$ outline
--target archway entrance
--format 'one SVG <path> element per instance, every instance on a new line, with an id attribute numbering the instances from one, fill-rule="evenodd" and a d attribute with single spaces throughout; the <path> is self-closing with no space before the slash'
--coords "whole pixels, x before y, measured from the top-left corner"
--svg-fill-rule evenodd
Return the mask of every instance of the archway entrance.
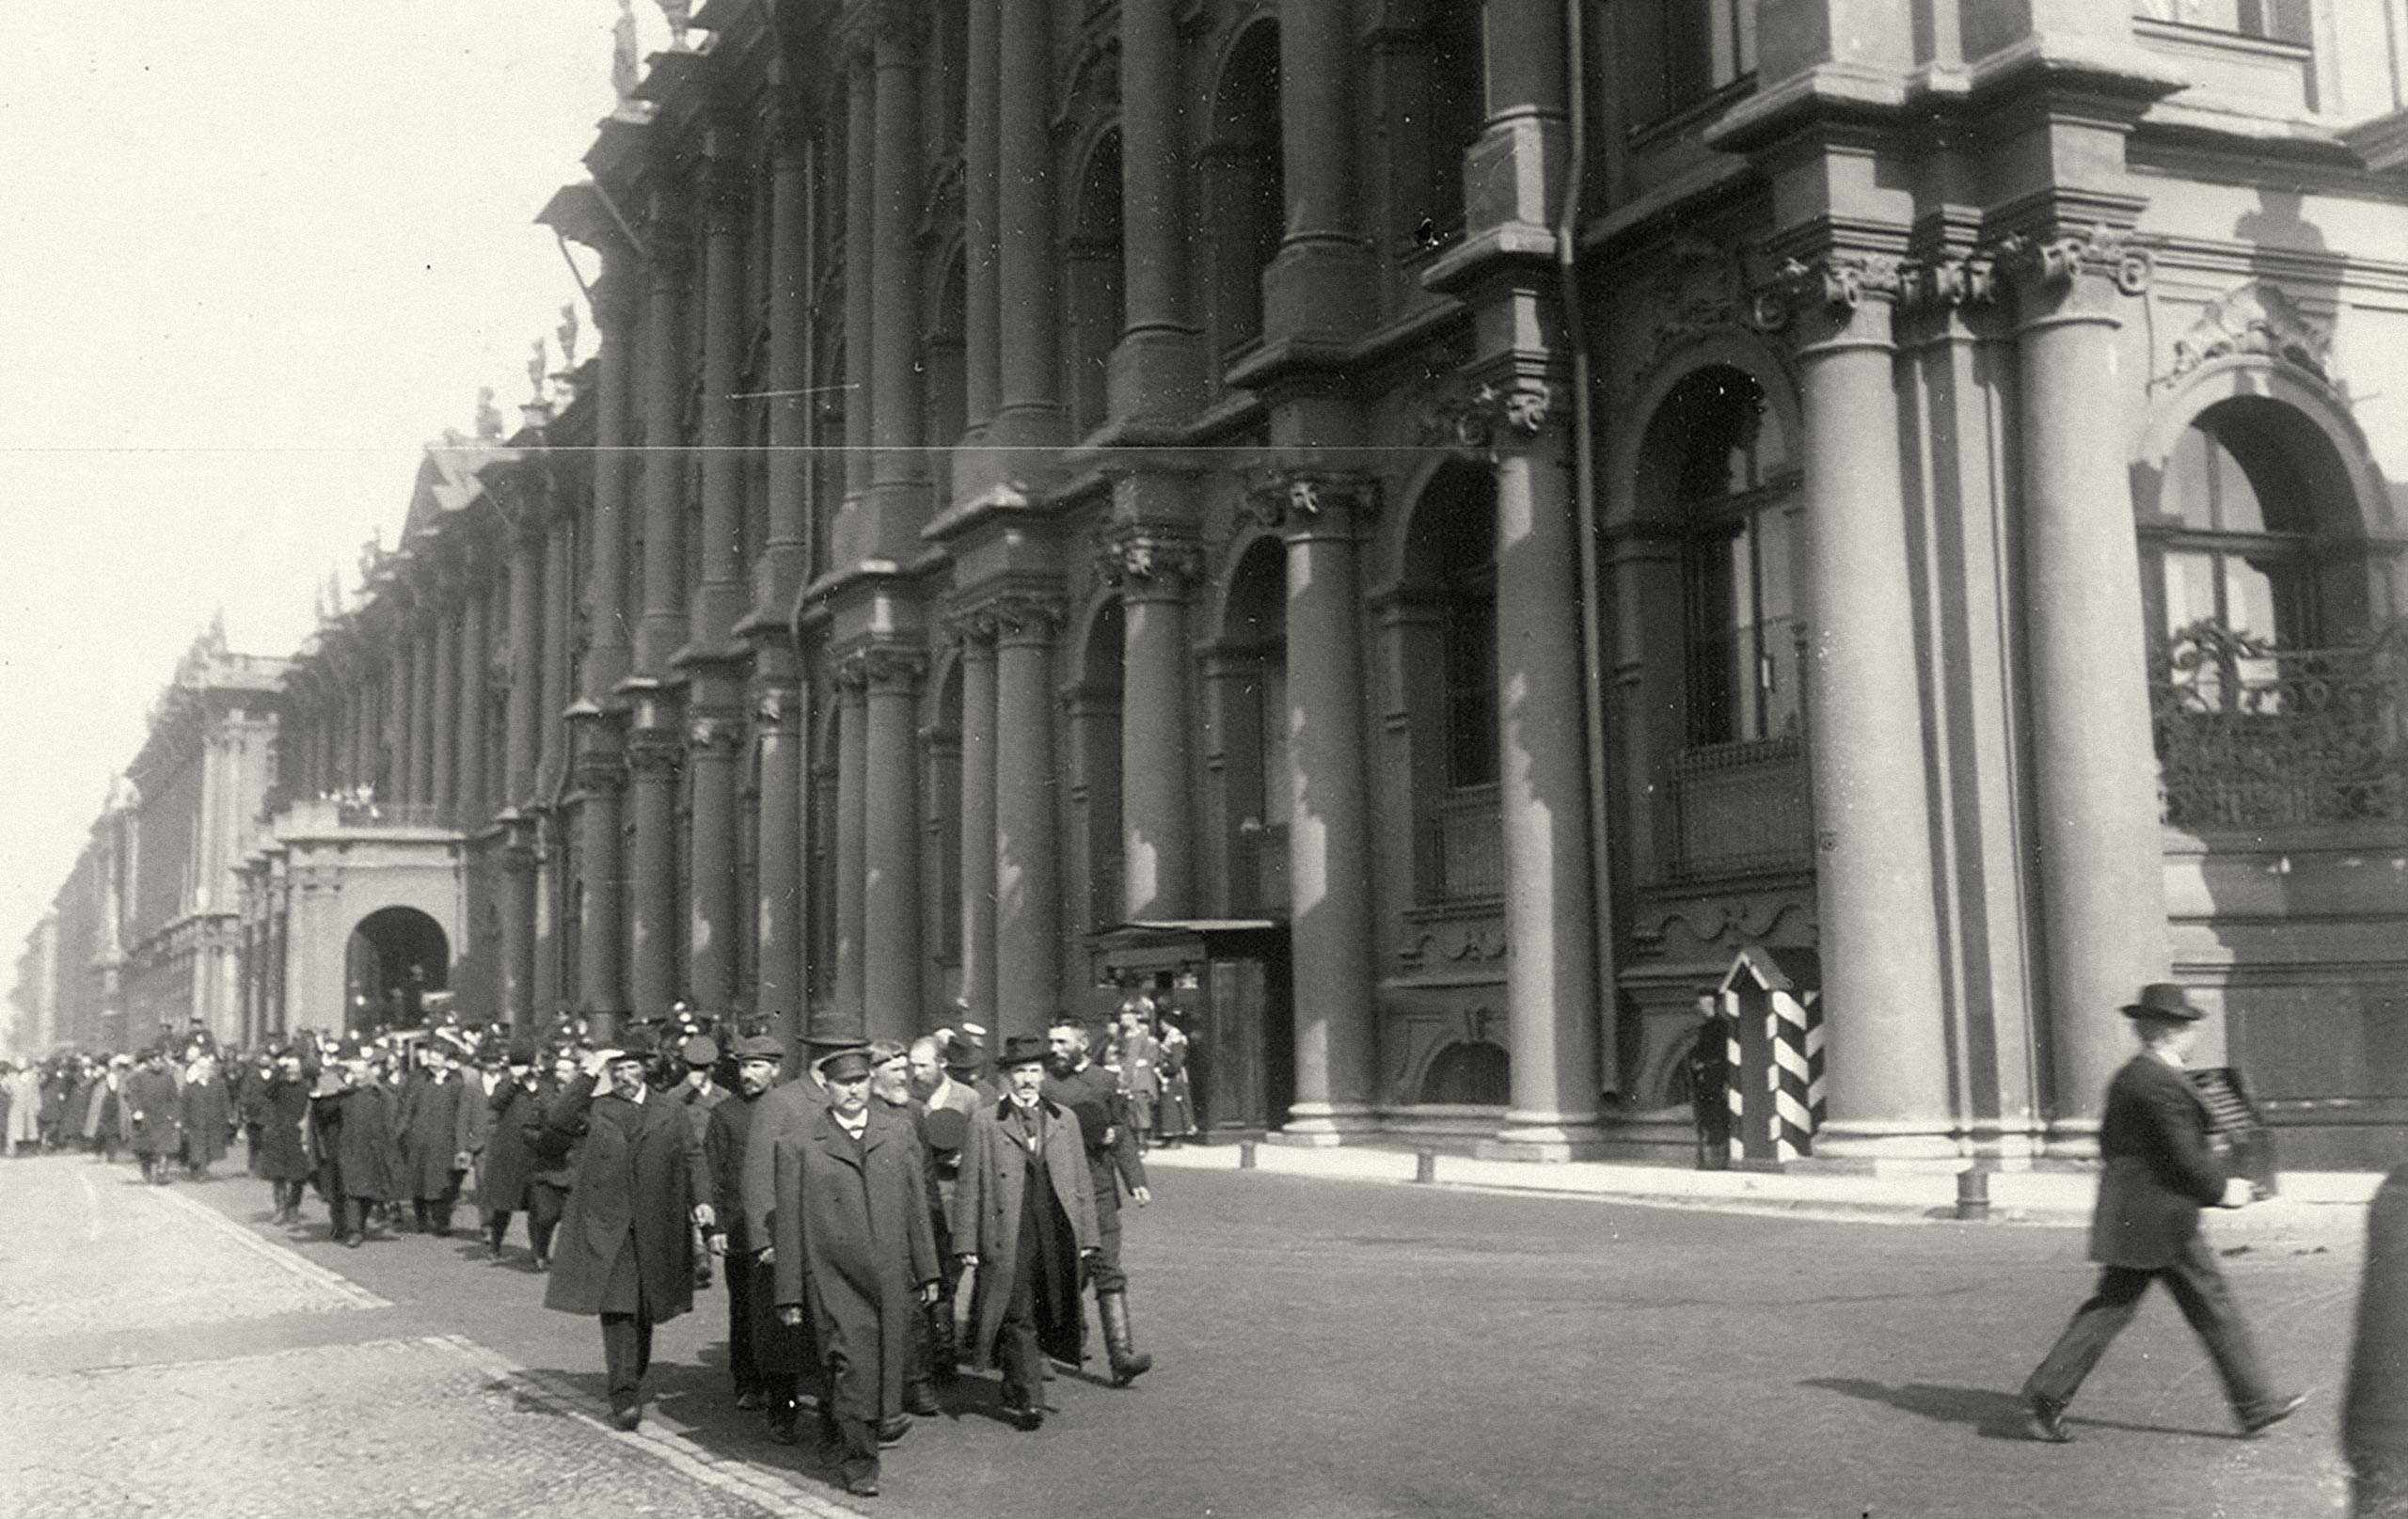
<path id="1" fill-rule="evenodd" d="M 371 913 L 356 926 L 347 940 L 345 957 L 345 1021 L 348 1029 L 365 1031 L 383 1025 L 408 1026 L 420 1022 L 425 994 L 447 989 L 450 959 L 449 940 L 437 921 L 414 908 L 390 907 Z"/>

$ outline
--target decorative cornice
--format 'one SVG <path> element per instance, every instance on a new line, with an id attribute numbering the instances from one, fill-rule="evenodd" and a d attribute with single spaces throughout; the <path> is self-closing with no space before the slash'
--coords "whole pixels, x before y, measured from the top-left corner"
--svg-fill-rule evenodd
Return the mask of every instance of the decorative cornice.
<path id="1" fill-rule="evenodd" d="M 1380 500 L 1377 478 L 1368 474 L 1309 467 L 1274 469 L 1259 476 L 1249 485 L 1244 498 L 1246 513 L 1264 527 L 1277 530 L 1291 530 L 1312 525 L 1327 514 L 1367 519 L 1376 515 Z"/>
<path id="2" fill-rule="evenodd" d="M 1131 593 L 1183 597 L 1202 579 L 1205 560 L 1201 546 L 1192 536 L 1140 523 L 1109 528 L 1099 533 L 1093 546 L 1096 576 L 1104 586 Z"/>

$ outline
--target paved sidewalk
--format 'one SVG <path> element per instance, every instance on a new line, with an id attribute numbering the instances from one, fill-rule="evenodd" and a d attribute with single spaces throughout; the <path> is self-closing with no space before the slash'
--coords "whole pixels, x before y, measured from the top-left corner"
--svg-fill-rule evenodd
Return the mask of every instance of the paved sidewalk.
<path id="1" fill-rule="evenodd" d="M 1437 1186 L 1590 1197 L 1655 1206 L 1897 1223 L 1956 1219 L 1956 1178 L 1952 1171 L 1893 1171 L 1881 1173 L 1709 1171 L 1623 1163 L 1552 1163 L 1487 1160 L 1440 1153 L 1430 1156 Z M 2283 1173 L 2278 1196 L 2244 1209 L 2210 1214 L 2216 1235 L 2289 1240 L 2362 1233 L 2365 1206 L 2383 1179 L 2380 1173 Z M 1987 1177 L 1993 1222 L 2064 1226 L 2087 1224 L 2098 1182 L 2092 1172 L 1996 1171 Z M 1414 1183 L 1419 1158 L 1413 1147 L 1386 1145 L 1304 1147 L 1265 1141 L 1254 1147 L 1254 1169 L 1275 1174 L 1370 1182 Z M 1244 1162 L 1240 1145 L 1152 1148 L 1148 1165 L 1174 1169 L 1239 1170 Z"/>

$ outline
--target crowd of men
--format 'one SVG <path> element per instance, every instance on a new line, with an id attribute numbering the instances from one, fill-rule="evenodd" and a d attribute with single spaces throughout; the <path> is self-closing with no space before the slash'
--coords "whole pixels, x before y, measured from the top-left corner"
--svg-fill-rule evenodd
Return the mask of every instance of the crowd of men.
<path id="1" fill-rule="evenodd" d="M 695 1292 L 723 1278 L 732 1398 L 765 1416 L 768 1439 L 797 1445 L 809 1415 L 848 1493 L 877 1494 L 881 1452 L 957 1393 L 965 1365 L 999 1372 L 997 1412 L 1023 1431 L 1042 1426 L 1049 1364 L 1086 1358 L 1085 1297 L 1094 1295 L 1112 1384 L 1125 1387 L 1153 1364 L 1136 1346 L 1120 1258 L 1120 1199 L 1149 1204 L 1143 1151 L 1196 1137 L 1184 1034 L 1142 996 L 1126 1005 L 1101 1044 L 1074 1016 L 991 1051 L 983 1029 L 968 1021 L 911 1043 L 815 1037 L 794 1052 L 768 1033 L 719 1029 L 687 1009 L 603 1036 L 563 1015 L 540 1043 L 445 1017 L 432 1026 L 343 1037 L 307 1029 L 251 1055 L 221 1051 L 198 1025 L 132 1054 L 64 1056 L 0 1073 L 0 1126 L 13 1153 L 86 1147 L 105 1162 L 131 1148 L 147 1181 L 205 1179 L 241 1135 L 251 1174 L 270 1183 L 274 1223 L 297 1226 L 313 1192 L 326 1209 L 330 1238 L 355 1249 L 374 1233 L 452 1235 L 463 1204 L 473 1209 L 487 1258 L 501 1259 L 519 1213 L 547 1306 L 597 1320 L 613 1423 L 639 1427 L 654 1326 L 692 1309 Z"/>

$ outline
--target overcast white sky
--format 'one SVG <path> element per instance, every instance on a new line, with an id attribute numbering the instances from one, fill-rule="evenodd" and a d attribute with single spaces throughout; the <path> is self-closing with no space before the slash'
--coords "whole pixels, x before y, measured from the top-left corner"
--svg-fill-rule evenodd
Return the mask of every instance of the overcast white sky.
<path id="1" fill-rule="evenodd" d="M 470 428 L 477 388 L 491 384 L 508 418 L 526 396 L 529 346 L 578 293 L 549 232 L 531 221 L 555 186 L 584 175 L 578 160 L 609 107 L 612 0 L 115 0 L 11 29 L 0 89 L 0 709 L 18 736 L 0 791 L 0 989 L 13 983 L 16 954 L 71 864 L 109 783 L 139 748 L 149 705 L 190 641 L 220 607 L 239 652 L 289 654 L 310 627 L 315 587 L 336 564 L 352 583 L 362 542 L 400 522 L 419 447 L 449 426 Z M 647 52 L 666 37 L 656 7 L 636 7 Z"/>

